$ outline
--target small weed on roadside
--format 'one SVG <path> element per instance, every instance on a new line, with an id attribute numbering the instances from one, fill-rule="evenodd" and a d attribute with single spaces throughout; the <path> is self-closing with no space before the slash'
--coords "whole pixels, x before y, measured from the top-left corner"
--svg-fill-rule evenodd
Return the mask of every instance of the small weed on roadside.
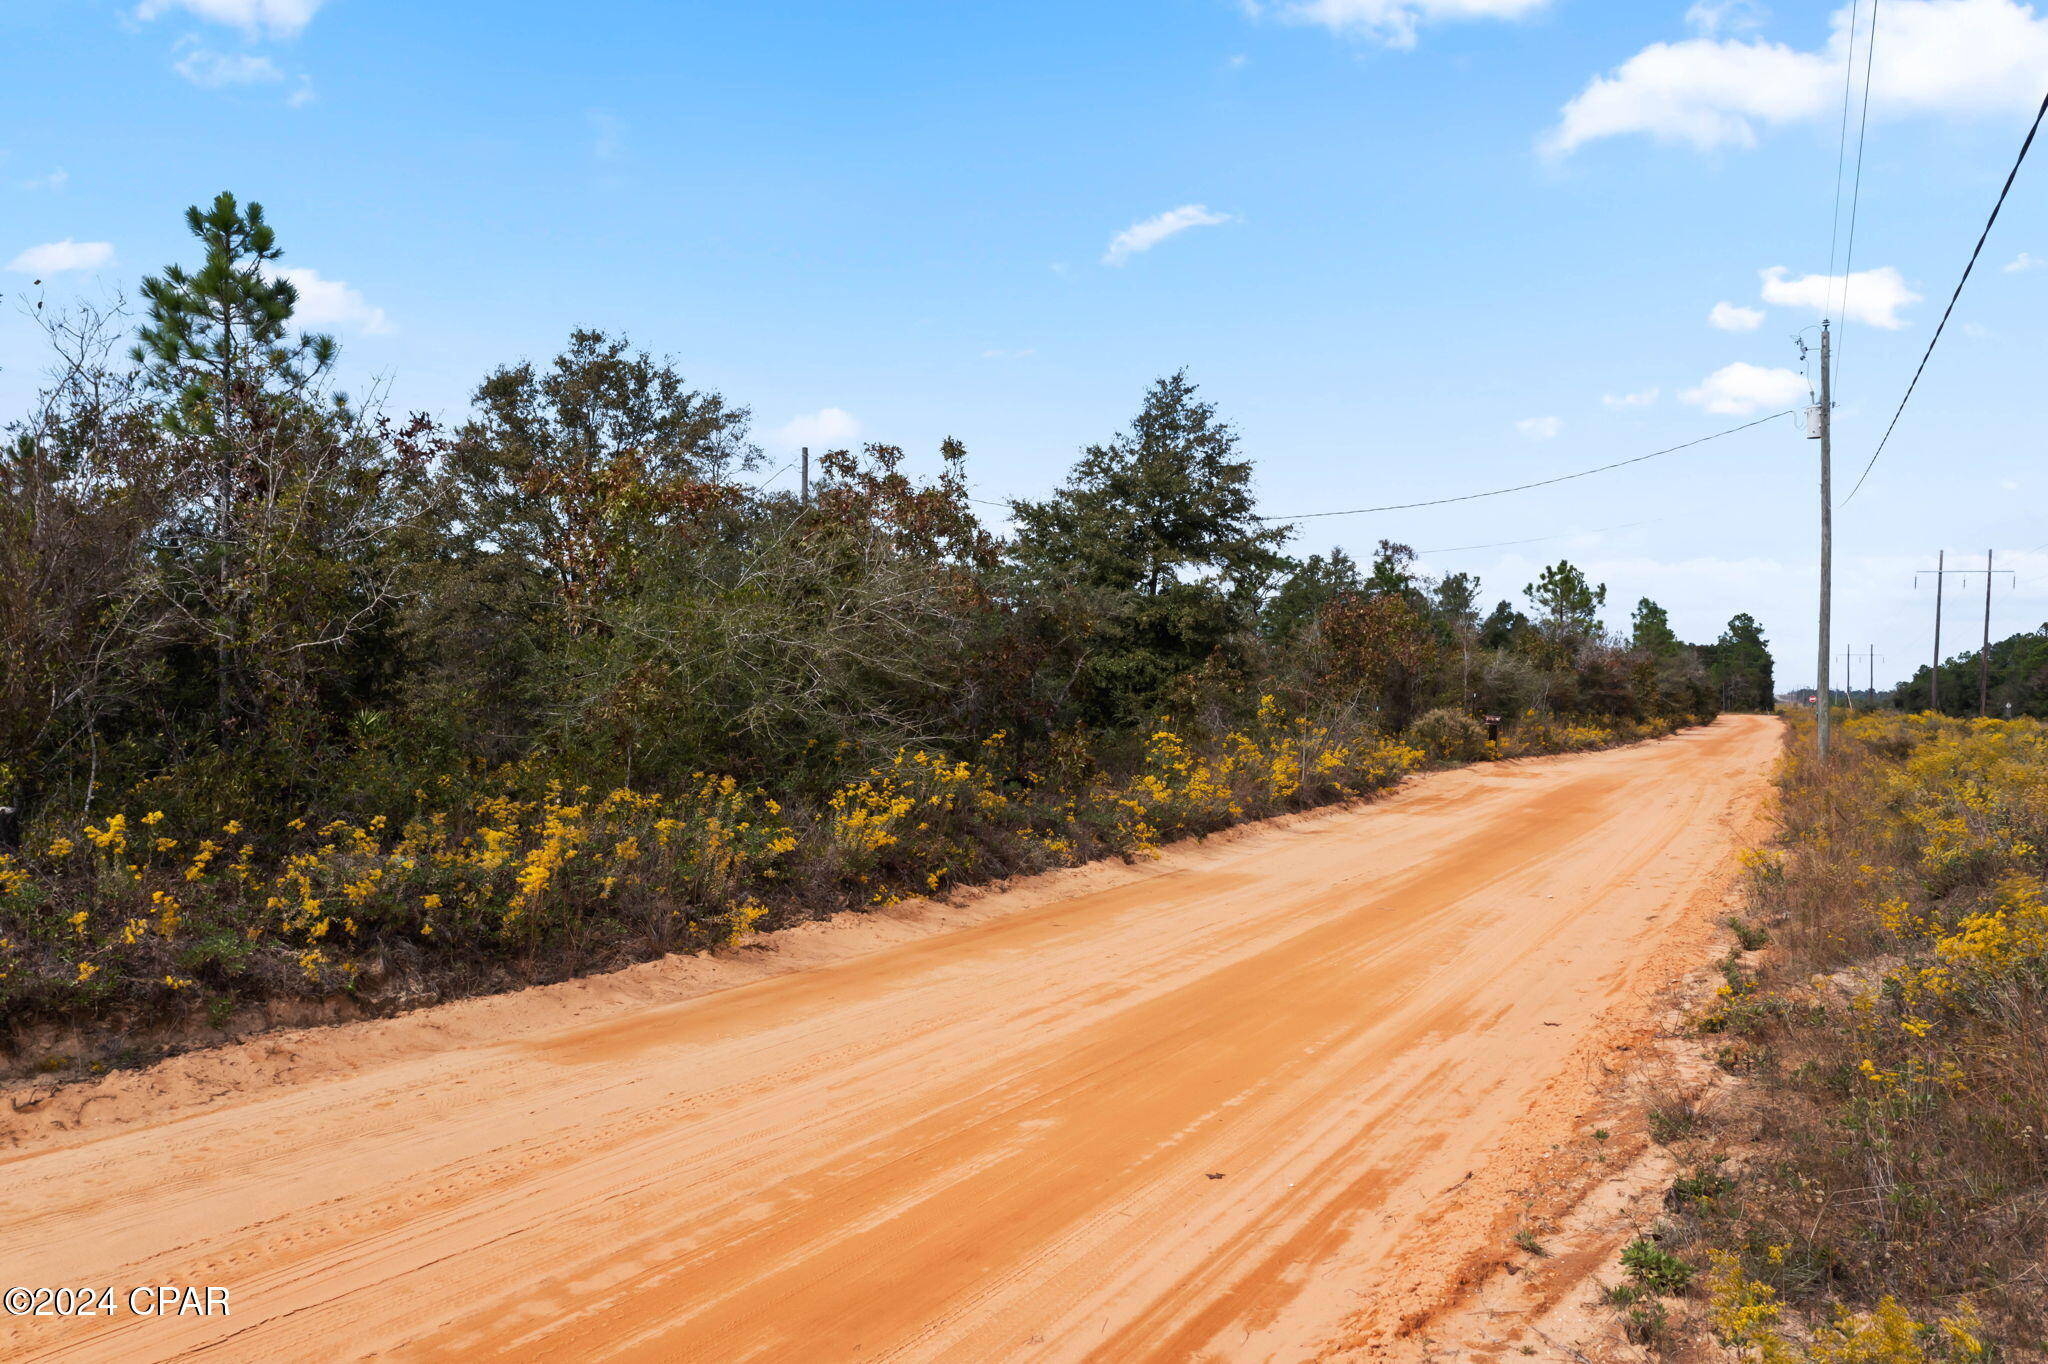
<path id="1" fill-rule="evenodd" d="M 1624 1318 L 1625 1333 L 1631 1342 L 1645 1347 L 1656 1353 L 1670 1344 L 1671 1331 L 1668 1312 L 1663 1302 L 1652 1299 L 1627 1308 Z"/>
<path id="2" fill-rule="evenodd" d="M 1711 1166 L 1675 1180 L 1666 1195 L 1666 1204 L 1676 1210 L 1682 1210 L 1695 1203 L 1711 1201 L 1726 1193 L 1734 1187 L 1734 1181 L 1718 1169 Z"/>
<path id="3" fill-rule="evenodd" d="M 1628 1307 L 1650 1296 L 1649 1291 L 1639 1284 L 1632 1282 L 1624 1282 L 1607 1286 L 1603 1289 L 1602 1300 L 1609 1305 L 1618 1309 Z"/>
<path id="4" fill-rule="evenodd" d="M 1726 921 L 1726 925 L 1735 935 L 1743 951 L 1756 951 L 1770 943 L 1770 934 L 1762 928 L 1751 924 L 1738 916 L 1731 916 Z"/>
<path id="5" fill-rule="evenodd" d="M 1684 1293 L 1691 1283 L 1696 1271 L 1691 1264 L 1667 1252 L 1649 1238 L 1639 1237 L 1623 1250 L 1620 1261 L 1631 1278 L 1651 1292 L 1672 1297 Z"/>
<path id="6" fill-rule="evenodd" d="M 1685 1100 L 1666 1099 L 1653 1103 L 1647 1115 L 1649 1135 L 1657 1144 L 1667 1146 L 1698 1133 L 1704 1124 L 1695 1105 Z"/>

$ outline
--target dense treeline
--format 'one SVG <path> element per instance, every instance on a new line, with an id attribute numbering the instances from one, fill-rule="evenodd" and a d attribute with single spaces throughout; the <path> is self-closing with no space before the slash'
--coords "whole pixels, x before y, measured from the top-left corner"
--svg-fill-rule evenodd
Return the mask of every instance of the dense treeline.
<path id="1" fill-rule="evenodd" d="M 1974 649 L 1941 662 L 1937 689 L 1941 712 L 1953 716 L 1973 716 L 1979 713 L 1980 700 L 1988 700 L 1987 713 L 1994 718 L 2048 718 L 2048 623 L 2037 629 L 2016 634 L 1990 644 L 1988 674 L 1982 670 L 1982 652 Z M 1898 709 L 1915 712 L 1931 709 L 1932 668 L 1922 665 L 1911 678 L 1897 687 L 1890 700 Z"/>
<path id="2" fill-rule="evenodd" d="M 1717 641 L 1699 646 L 1698 651 L 1723 710 L 1764 713 L 1774 713 L 1777 704 L 1773 676 L 1773 660 L 1759 624 L 1747 613 L 1738 613 Z"/>
<path id="3" fill-rule="evenodd" d="M 207 1001 L 217 1017 L 261 994 L 459 989 L 544 976 L 737 935 L 758 922 L 1084 858 L 1376 788 L 1425 759 L 1483 756 L 1482 715 L 1507 717 L 1506 752 L 1592 746 L 1770 698 L 1730 693 L 1731 647 L 1712 675 L 1646 599 L 1626 639 L 1601 628 L 1605 590 L 1567 562 L 1486 613 L 1470 575 L 1427 576 L 1391 542 L 1363 566 L 1338 549 L 1297 563 L 1282 551 L 1291 529 L 1261 521 L 1238 438 L 1183 374 L 1156 382 L 1128 430 L 1088 449 L 1049 497 L 1015 503 L 1008 536 L 984 523 L 967 493 L 966 451 L 949 439 L 930 478 L 889 445 L 827 453 L 811 499 L 757 487 L 748 412 L 615 336 L 578 330 L 558 357 L 490 372 L 459 428 L 392 418 L 335 391 L 333 341 L 290 331 L 295 295 L 260 207 L 225 196 L 187 216 L 205 258 L 144 281 L 139 319 L 74 315 L 47 323 L 60 363 L 38 407 L 8 427 L 0 468 L 0 1005 L 14 1015 Z"/>

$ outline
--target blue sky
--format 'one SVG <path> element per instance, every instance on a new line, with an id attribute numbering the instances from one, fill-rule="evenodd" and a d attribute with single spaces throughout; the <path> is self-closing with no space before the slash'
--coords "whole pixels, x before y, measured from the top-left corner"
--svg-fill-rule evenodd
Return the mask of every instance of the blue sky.
<path id="1" fill-rule="evenodd" d="M 1793 333 L 1818 321 L 1828 267 L 1848 5 L 1578 0 L 1147 0 L 1098 3 L 412 4 L 368 0 L 6 0 L 0 46 L 14 55 L 0 113 L 0 411 L 20 410 L 43 363 L 21 299 L 99 296 L 193 253 L 180 213 L 224 187 L 267 205 L 316 325 L 341 339 L 350 386 L 453 418 L 489 367 L 552 354 L 575 325 L 621 330 L 754 412 L 770 475 L 799 443 L 887 440 L 928 463 L 944 435 L 965 441 L 980 496 L 1039 495 L 1133 412 L 1147 381 L 1183 365 L 1243 433 L 1268 511 L 1289 514 L 1454 495 L 1623 459 L 1804 400 Z M 1885 683 L 1927 656 L 1932 599 L 1911 571 L 1994 545 L 2021 580 L 1995 602 L 1994 634 L 2038 626 L 2048 614 L 2042 362 L 2047 313 L 2048 177 L 2038 162 L 2024 171 L 1947 336 L 1869 487 L 1838 516 L 1836 640 L 1876 646 Z M 1786 421 L 1637 467 L 1507 499 L 1304 523 L 1300 551 L 1397 538 L 1515 598 L 1540 564 L 1567 555 L 1609 584 L 1615 624 L 1644 593 L 1666 603 L 1683 635 L 1709 639 L 1739 609 L 1764 621 L 1787 686 L 1813 677 L 1815 448 Z M 1837 464 L 1845 492 L 1896 404 L 2048 81 L 2048 10 L 2009 0 L 1883 0 L 1839 402 Z M 1976 586 L 1951 599 L 1952 645 L 1971 642 Z"/>

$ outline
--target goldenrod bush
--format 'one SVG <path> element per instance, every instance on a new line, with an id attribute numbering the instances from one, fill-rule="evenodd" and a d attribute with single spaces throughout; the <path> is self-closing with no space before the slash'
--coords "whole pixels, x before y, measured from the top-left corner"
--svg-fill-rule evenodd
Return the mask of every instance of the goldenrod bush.
<path id="1" fill-rule="evenodd" d="M 1870 1310 L 1858 1312 L 1838 1306 L 1832 1316 L 1797 1332 L 1784 1318 L 1783 1306 L 1773 1285 L 1745 1275 L 1740 1257 L 1719 1249 L 1708 1251 L 1711 1268 L 1707 1276 L 1708 1318 L 1715 1339 L 1739 1359 L 1762 1364 L 1926 1364 L 1930 1361 L 1951 1361 L 1962 1364 L 1985 1357 L 1981 1321 L 1972 1305 L 1964 1300 L 1953 1315 L 1943 1316 L 1930 1325 L 1917 1319 L 1891 1295 L 1882 1296 Z M 1783 1264 L 1785 1247 L 1777 1246 L 1766 1250 L 1767 1262 Z"/>
<path id="2" fill-rule="evenodd" d="M 529 763 L 428 782 L 389 815 L 182 823 L 142 803 L 82 821 L 38 824 L 19 855 L 0 854 L 0 1004 L 18 1018 L 120 1005 L 132 1012 L 277 996 L 349 995 L 366 1003 L 568 975 L 668 951 L 736 943 L 756 927 L 836 909 L 865 907 L 1106 855 L 1145 857 L 1167 842 L 1262 817 L 1368 795 L 1393 785 L 1427 761 L 1423 749 L 1362 725 L 1310 720 L 1265 696 L 1247 725 L 1215 733 L 1162 717 L 1128 776 L 1095 762 L 1056 781 L 1019 761 L 1000 732 L 964 758 L 909 746 L 813 802 L 783 801 L 723 774 L 695 773 L 681 791 L 597 790 L 545 778 Z M 1549 726 L 1543 735 L 1578 747 L 1635 737 L 1633 731 Z"/>
<path id="3" fill-rule="evenodd" d="M 1574 719 L 1530 710 L 1505 732 L 1500 747 L 1503 757 L 1591 751 L 1610 746 L 1669 735 L 1688 723 L 1691 717 L 1668 717 L 1637 721 L 1622 717 L 1599 720 Z"/>

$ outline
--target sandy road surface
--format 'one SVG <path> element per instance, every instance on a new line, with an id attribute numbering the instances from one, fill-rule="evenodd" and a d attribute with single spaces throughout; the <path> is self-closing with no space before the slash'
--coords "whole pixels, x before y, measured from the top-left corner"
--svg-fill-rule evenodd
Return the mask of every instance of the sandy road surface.
<path id="1" fill-rule="evenodd" d="M 365 1046 L 353 1071 L 258 1085 L 203 1106 L 23 1137 L 0 1155 L 0 1284 L 228 1285 L 230 1318 L 0 1320 L 0 1357 L 35 1359 L 623 1358 L 732 1360 L 1331 1359 L 1374 1351 L 1500 1236 L 1519 1155 L 1567 1130 L 1618 1030 L 1638 1025 L 1651 991 L 1701 953 L 1732 843 L 1750 827 L 1781 732 L 1771 719 L 1729 716 L 1710 728 L 1621 751 L 1476 768 L 1417 780 L 1389 799 L 1196 846 L 1061 899 L 990 897 L 977 921 L 666 1005 L 635 1004 L 520 1027 L 521 996 L 496 1001 L 496 1039 L 433 1047 L 433 1012 L 298 1035 L 298 1048 Z"/>

